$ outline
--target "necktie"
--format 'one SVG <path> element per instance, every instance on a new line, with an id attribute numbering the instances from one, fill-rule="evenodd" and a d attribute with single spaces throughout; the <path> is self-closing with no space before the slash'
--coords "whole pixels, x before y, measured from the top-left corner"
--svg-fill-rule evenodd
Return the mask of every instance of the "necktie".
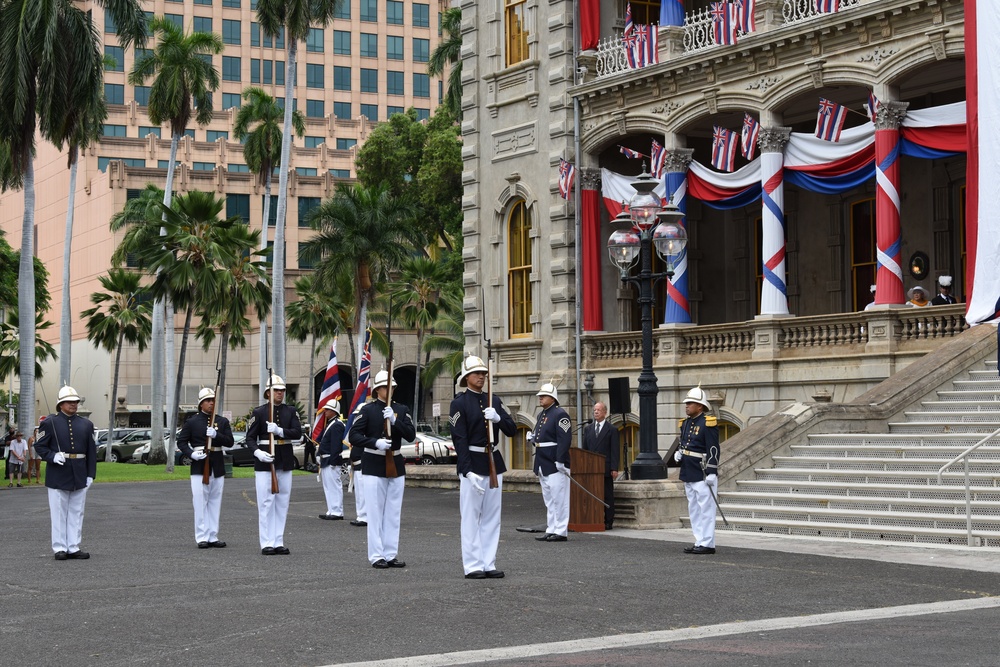
<path id="1" fill-rule="evenodd" d="M 595 433 L 595 437 L 599 437 L 601 428 L 602 426 L 601 422 L 598 422 L 596 426 Z"/>

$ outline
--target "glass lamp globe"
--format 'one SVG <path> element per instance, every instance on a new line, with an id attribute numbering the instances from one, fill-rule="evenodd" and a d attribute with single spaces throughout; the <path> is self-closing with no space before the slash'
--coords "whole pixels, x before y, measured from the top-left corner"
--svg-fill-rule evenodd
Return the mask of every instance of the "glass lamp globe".
<path id="1" fill-rule="evenodd" d="M 652 239 L 657 252 L 661 258 L 669 262 L 681 255 L 687 245 L 687 233 L 679 221 L 665 221 L 657 225 L 653 232 Z"/>
<path id="2" fill-rule="evenodd" d="M 610 257 L 614 264 L 619 267 L 622 272 L 626 271 L 636 263 L 640 253 L 640 239 L 638 233 L 633 230 L 617 230 L 610 235 L 608 242 L 608 248 Z"/>

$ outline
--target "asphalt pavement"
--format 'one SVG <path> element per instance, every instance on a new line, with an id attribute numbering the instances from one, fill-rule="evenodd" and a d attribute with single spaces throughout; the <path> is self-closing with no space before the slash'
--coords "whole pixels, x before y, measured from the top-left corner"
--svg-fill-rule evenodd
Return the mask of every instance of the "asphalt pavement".
<path id="1" fill-rule="evenodd" d="M 86 561 L 54 561 L 50 547 L 47 495 L 42 487 L 0 490 L 0 523 L 5 567 L 1 578 L 3 665 L 302 665 L 375 664 L 423 667 L 434 665 L 868 665 L 1000 665 L 1000 553 L 982 548 L 890 546 L 720 533 L 715 556 L 683 555 L 691 536 L 684 530 L 647 531 L 617 530 L 601 534 L 572 534 L 566 543 L 541 543 L 515 527 L 545 523 L 540 494 L 505 493 L 499 565 L 508 575 L 500 580 L 464 580 L 461 564 L 457 490 L 410 488 L 405 491 L 399 556 L 407 568 L 375 571 L 367 562 L 365 529 L 317 518 L 326 510 L 320 485 L 310 476 L 295 476 L 285 540 L 290 556 L 261 556 L 258 541 L 253 480 L 226 479 L 220 536 L 228 548 L 199 550 L 194 543 L 189 481 L 96 484 L 88 494 L 83 546 L 92 556 Z M 353 518 L 353 496 L 347 495 L 347 519 Z"/>

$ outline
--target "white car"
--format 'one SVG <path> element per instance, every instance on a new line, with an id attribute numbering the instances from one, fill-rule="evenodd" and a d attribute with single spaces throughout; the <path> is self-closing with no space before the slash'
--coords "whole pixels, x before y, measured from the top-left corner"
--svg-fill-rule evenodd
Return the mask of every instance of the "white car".
<path id="1" fill-rule="evenodd" d="M 411 442 L 404 441 L 400 451 L 407 463 L 426 464 L 444 464 L 457 462 L 457 456 L 453 445 L 450 439 L 430 434 L 417 432 L 415 441 Z"/>

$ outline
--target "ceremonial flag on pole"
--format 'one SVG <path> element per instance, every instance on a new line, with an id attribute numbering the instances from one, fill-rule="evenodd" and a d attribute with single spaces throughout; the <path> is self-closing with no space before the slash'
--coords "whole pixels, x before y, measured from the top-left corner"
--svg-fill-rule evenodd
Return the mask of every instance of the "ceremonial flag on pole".
<path id="1" fill-rule="evenodd" d="M 345 443 L 355 417 L 356 410 L 364 403 L 368 396 L 369 390 L 369 383 L 371 360 L 370 348 L 371 336 L 371 330 L 366 328 L 362 357 L 359 367 L 357 384 L 348 415 L 344 438 L 345 438 Z"/>
<path id="2" fill-rule="evenodd" d="M 682 0 L 661 0 L 659 23 L 660 27 L 672 26 L 684 26 L 685 10 Z"/>
<path id="3" fill-rule="evenodd" d="M 868 97 L 868 101 L 864 106 L 867 114 L 874 124 L 876 121 L 876 117 L 880 102 L 871 90 Z"/>
<path id="4" fill-rule="evenodd" d="M 631 159 L 636 159 L 644 157 L 648 157 L 641 153 L 632 149 L 619 145 L 620 152 L 628 158 Z"/>
<path id="5" fill-rule="evenodd" d="M 714 126 L 713 131 L 713 144 L 712 165 L 717 169 L 731 173 L 734 169 L 737 138 L 736 133 L 720 126 Z"/>
<path id="6" fill-rule="evenodd" d="M 754 159 L 754 155 L 760 130 L 760 125 L 758 121 L 745 112 L 741 136 L 741 153 L 746 159 L 751 161 Z"/>
<path id="7" fill-rule="evenodd" d="M 625 24 L 623 33 L 623 37 L 629 36 L 633 31 L 634 26 L 632 16 L 632 12 L 630 3 L 627 3 L 625 18 Z"/>
<path id="8" fill-rule="evenodd" d="M 315 424 L 310 438 L 318 441 L 322 434 L 326 421 L 326 411 L 322 409 L 326 402 L 332 399 L 340 398 L 341 392 L 338 363 L 336 353 L 336 346 L 337 340 L 335 336 L 332 346 L 316 410 Z"/>
<path id="9" fill-rule="evenodd" d="M 823 13 L 835 13 L 839 11 L 840 0 L 814 0 L 816 11 Z"/>
<path id="10" fill-rule="evenodd" d="M 563 199 L 568 199 L 572 193 L 575 174 L 575 166 L 564 159 L 560 158 L 559 171 L 559 179 L 558 183 L 560 195 Z"/>
<path id="11" fill-rule="evenodd" d="M 710 11 L 712 18 L 712 25 L 714 40 L 716 45 L 735 45 L 737 42 L 737 24 L 735 14 L 735 8 L 733 4 L 729 2 L 714 2 L 710 4 Z"/>
<path id="12" fill-rule="evenodd" d="M 663 177 L 663 173 L 665 165 L 666 152 L 663 146 L 654 139 L 651 146 L 651 175 L 655 178 L 659 179 Z"/>
<path id="13" fill-rule="evenodd" d="M 847 107 L 821 97 L 819 105 L 815 136 L 826 141 L 838 142 L 839 140 L 848 111 Z"/>
<path id="14" fill-rule="evenodd" d="M 755 8 L 756 0 L 734 0 L 735 17 L 737 26 L 742 33 L 747 34 L 755 31 Z"/>

